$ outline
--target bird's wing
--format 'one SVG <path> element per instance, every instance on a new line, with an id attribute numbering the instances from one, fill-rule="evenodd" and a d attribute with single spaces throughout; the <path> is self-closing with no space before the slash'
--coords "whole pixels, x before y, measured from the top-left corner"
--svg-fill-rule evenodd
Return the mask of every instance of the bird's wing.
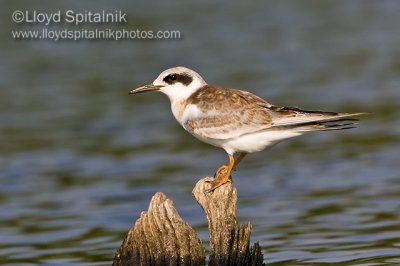
<path id="1" fill-rule="evenodd" d="M 361 115 L 364 113 L 343 113 L 301 110 L 295 107 L 280 107 L 274 106 L 257 96 L 248 92 L 235 89 L 230 89 L 206 85 L 191 96 L 188 100 L 188 104 L 195 104 L 201 114 L 187 119 L 183 126 L 194 135 L 205 138 L 218 139 L 229 139 L 265 130 L 290 130 L 300 132 L 334 130 L 352 128 L 357 120 L 351 117 Z"/>
<path id="2" fill-rule="evenodd" d="M 200 114 L 188 118 L 184 124 L 185 129 L 192 133 L 193 135 L 205 138 L 218 139 L 228 139 L 255 132 L 271 127 L 272 123 L 272 118 L 267 108 L 271 105 L 257 96 L 248 92 L 235 89 L 230 89 L 212 86 L 207 85 L 195 92 L 188 100 L 188 104 L 194 104 L 200 110 Z"/>
<path id="3" fill-rule="evenodd" d="M 294 107 L 280 107 L 272 106 L 268 108 L 272 119 L 272 128 L 277 129 L 291 129 L 299 132 L 312 131 L 316 131 L 335 130 L 352 128 L 358 120 L 351 117 L 366 114 L 364 113 L 340 113 L 334 112 L 312 111 L 301 110 L 301 109 Z"/>

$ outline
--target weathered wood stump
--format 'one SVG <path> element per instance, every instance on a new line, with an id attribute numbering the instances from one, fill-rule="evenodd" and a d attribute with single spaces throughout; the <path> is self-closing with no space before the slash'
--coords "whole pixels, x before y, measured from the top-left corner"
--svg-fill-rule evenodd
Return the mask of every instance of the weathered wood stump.
<path id="1" fill-rule="evenodd" d="M 147 212 L 142 212 L 140 217 L 129 231 L 127 236 L 115 255 L 113 265 L 141 265 L 145 266 L 158 265 L 205 265 L 205 260 L 204 249 L 201 242 L 193 228 L 184 222 L 174 207 L 172 201 L 166 197 L 162 192 L 157 192 L 152 198 Z"/>
<path id="2" fill-rule="evenodd" d="M 211 192 L 206 192 L 210 187 L 209 181 L 214 179 L 207 177 L 198 182 L 192 192 L 194 196 L 205 212 L 207 218 L 210 235 L 210 248 L 209 265 L 263 265 L 263 256 L 260 245 L 257 243 L 250 247 L 251 224 L 247 223 L 246 225 L 238 226 L 237 221 L 237 191 L 232 182 L 227 184 Z"/>
<path id="3" fill-rule="evenodd" d="M 113 266 L 126 265 L 205 265 L 205 253 L 201 242 L 192 228 L 182 220 L 172 203 L 163 193 L 158 192 L 152 197 L 148 212 L 143 212 L 129 232 L 126 238 L 116 253 Z M 208 265 L 263 265 L 263 255 L 260 247 L 257 243 L 250 247 L 250 241 L 251 227 L 250 223 L 241 226 L 237 225 L 237 192 L 233 183 L 229 183 L 211 192 L 206 191 L 211 187 L 208 182 L 213 179 L 207 176 L 198 182 L 192 192 L 194 196 L 205 212 L 207 217 L 210 236 L 210 252 Z"/>

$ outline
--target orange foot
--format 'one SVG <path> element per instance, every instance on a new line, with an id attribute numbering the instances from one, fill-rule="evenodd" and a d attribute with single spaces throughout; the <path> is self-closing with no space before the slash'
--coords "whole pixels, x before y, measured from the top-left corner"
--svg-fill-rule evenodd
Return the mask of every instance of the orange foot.
<path id="1" fill-rule="evenodd" d="M 222 165 L 216 172 L 214 176 L 214 180 L 208 182 L 211 184 L 211 188 L 207 190 L 207 192 L 211 192 L 215 190 L 217 188 L 227 183 L 232 182 L 231 173 L 232 170 L 236 170 L 237 165 L 238 165 L 243 158 L 248 154 L 244 152 L 241 152 L 237 159 L 235 160 L 233 156 L 234 155 L 228 154 L 229 158 L 229 165 Z"/>
<path id="2" fill-rule="evenodd" d="M 230 173 L 231 172 L 229 165 L 222 165 L 216 172 L 214 176 L 214 180 L 208 182 L 211 184 L 211 188 L 207 190 L 207 192 L 211 192 L 223 185 L 232 181 Z"/>
<path id="3" fill-rule="evenodd" d="M 222 165 L 216 172 L 214 176 L 214 180 L 209 182 L 210 184 L 211 182 L 211 188 L 206 192 L 211 192 L 215 190 L 217 188 L 227 183 L 231 182 L 231 172 L 232 170 L 235 166 L 235 160 L 233 156 L 229 154 L 229 165 Z"/>

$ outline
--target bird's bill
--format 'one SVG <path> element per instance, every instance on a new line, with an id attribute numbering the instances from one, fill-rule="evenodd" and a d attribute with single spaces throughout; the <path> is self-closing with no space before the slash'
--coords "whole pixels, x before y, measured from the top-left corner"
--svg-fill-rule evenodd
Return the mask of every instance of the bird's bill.
<path id="1" fill-rule="evenodd" d="M 129 94 L 133 94 L 145 92 L 150 91 L 155 91 L 159 90 L 162 86 L 150 84 L 131 90 L 129 93 Z"/>

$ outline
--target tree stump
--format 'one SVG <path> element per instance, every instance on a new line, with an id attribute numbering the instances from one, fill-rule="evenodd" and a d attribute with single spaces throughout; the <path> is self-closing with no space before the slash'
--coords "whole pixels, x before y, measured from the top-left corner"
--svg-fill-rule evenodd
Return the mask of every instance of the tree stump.
<path id="1" fill-rule="evenodd" d="M 130 230 L 126 238 L 115 255 L 113 265 L 117 266 L 126 265 L 205 265 L 205 253 L 201 242 L 192 228 L 182 220 L 172 203 L 163 193 L 158 192 L 152 197 L 148 212 L 142 212 L 141 216 Z M 258 243 L 250 247 L 251 224 L 237 226 L 237 192 L 232 182 L 226 184 L 211 192 L 206 191 L 212 186 L 207 182 L 214 180 L 210 177 L 205 177 L 198 182 L 192 192 L 194 196 L 205 212 L 207 217 L 210 236 L 210 252 L 208 266 L 233 265 L 263 265 L 263 255 Z"/>
<path id="2" fill-rule="evenodd" d="M 176 265 L 205 265 L 205 258 L 204 249 L 201 242 L 193 228 L 184 222 L 176 210 L 173 206 L 173 202 L 169 199 L 161 192 L 157 192 L 152 198 L 147 212 L 142 212 L 140 217 L 129 231 L 127 236 L 115 255 L 113 265 L 124 266 L 130 265 L 134 266 L 143 265 L 141 266 Z"/>
<path id="3" fill-rule="evenodd" d="M 210 235 L 210 248 L 209 265 L 263 265 L 263 256 L 261 248 L 257 242 L 250 248 L 251 223 L 240 226 L 237 225 L 237 191 L 232 182 L 227 184 L 211 192 L 206 192 L 210 187 L 209 181 L 214 179 L 207 177 L 200 180 L 196 185 L 192 192 L 194 196 L 205 212 L 207 218 Z"/>

